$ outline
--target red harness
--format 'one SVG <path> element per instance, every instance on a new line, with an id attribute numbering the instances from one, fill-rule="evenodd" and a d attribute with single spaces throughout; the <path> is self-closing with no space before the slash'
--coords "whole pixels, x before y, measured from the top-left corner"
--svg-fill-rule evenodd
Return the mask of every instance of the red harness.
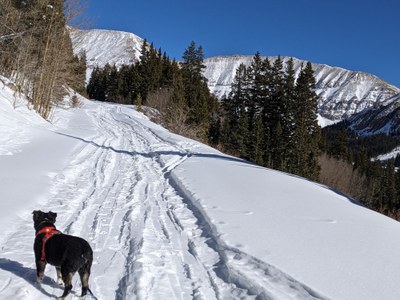
<path id="1" fill-rule="evenodd" d="M 45 233 L 42 240 L 42 248 L 40 261 L 46 261 L 45 249 L 45 245 L 48 239 L 49 239 L 54 235 L 61 234 L 61 232 L 60 232 L 53 227 L 49 226 L 47 227 L 45 227 L 39 231 L 36 235 L 37 236 L 41 234 Z"/>

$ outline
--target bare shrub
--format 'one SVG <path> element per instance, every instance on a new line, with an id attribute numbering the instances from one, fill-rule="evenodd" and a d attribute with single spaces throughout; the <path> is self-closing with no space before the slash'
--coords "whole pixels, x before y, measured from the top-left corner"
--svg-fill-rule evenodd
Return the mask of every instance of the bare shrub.
<path id="1" fill-rule="evenodd" d="M 172 93 L 171 89 L 167 88 L 161 88 L 149 93 L 146 99 L 146 100 L 145 104 L 150 107 L 157 109 L 162 115 L 166 112 L 168 104 L 170 100 Z"/>
<path id="2" fill-rule="evenodd" d="M 73 95 L 71 99 L 71 106 L 74 108 L 80 108 L 84 105 L 83 104 L 79 99 L 77 95 Z"/>
<path id="3" fill-rule="evenodd" d="M 319 164 L 321 168 L 319 178 L 320 182 L 332 188 L 353 198 L 361 201 L 367 198 L 367 180 L 365 176 L 361 174 L 358 170 L 354 170 L 353 166 L 348 162 L 331 157 L 324 153 L 319 158 Z"/>
<path id="4" fill-rule="evenodd" d="M 176 103 L 172 100 L 173 90 L 170 88 L 162 88 L 157 90 L 150 93 L 147 97 L 146 101 L 146 105 L 155 109 L 160 113 L 157 117 L 158 117 L 156 121 L 164 126 L 171 131 L 180 135 L 195 139 L 199 139 L 201 137 L 202 133 L 199 128 L 194 127 L 187 124 L 189 112 L 188 108 L 180 103 Z"/>

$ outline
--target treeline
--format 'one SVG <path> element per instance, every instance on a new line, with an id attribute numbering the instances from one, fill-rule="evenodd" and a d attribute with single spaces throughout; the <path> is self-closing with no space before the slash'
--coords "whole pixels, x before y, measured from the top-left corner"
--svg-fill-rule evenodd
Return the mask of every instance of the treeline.
<path id="1" fill-rule="evenodd" d="M 262 59 L 258 53 L 254 56 L 250 66 L 240 65 L 237 70 L 230 95 L 224 99 L 222 105 L 223 115 L 221 126 L 220 142 L 224 150 L 261 165 L 316 180 L 319 174 L 318 158 L 319 152 L 320 128 L 317 122 L 317 96 L 315 92 L 315 81 L 311 64 L 307 63 L 301 70 L 296 80 L 292 58 L 285 65 L 280 57 L 271 63 L 268 58 Z"/>
<path id="2" fill-rule="evenodd" d="M 400 221 L 400 172 L 396 171 L 396 166 L 400 167 L 400 154 L 395 158 L 383 162 L 375 159 L 379 154 L 391 152 L 395 147 L 400 146 L 400 138 L 395 136 L 389 136 L 382 134 L 367 136 L 359 136 L 354 132 L 348 129 L 345 121 L 341 123 L 324 128 L 322 132 L 323 139 L 322 148 L 327 154 L 320 161 L 323 172 L 321 179 L 322 183 L 326 184 L 359 200 L 368 207 L 394 218 Z"/>
<path id="3" fill-rule="evenodd" d="M 177 133 L 184 134 L 216 146 L 222 150 L 264 166 L 270 167 L 313 179 L 318 179 L 319 168 L 318 163 L 318 146 L 320 138 L 320 129 L 317 123 L 317 97 L 315 93 L 315 81 L 310 63 L 304 65 L 296 81 L 293 66 L 293 61 L 289 60 L 285 66 L 280 57 L 272 63 L 266 58 L 262 59 L 258 52 L 254 57 L 252 63 L 249 67 L 242 65 L 238 68 L 230 95 L 223 100 L 221 106 L 208 89 L 206 78 L 202 74 L 205 67 L 202 46 L 197 47 L 193 41 L 183 54 L 183 62 L 179 63 L 169 58 L 165 53 L 145 41 L 142 47 L 140 61 L 133 65 L 118 67 L 109 65 L 94 69 L 86 91 L 92 99 L 128 104 L 144 105 L 156 108 L 161 114 L 164 125 Z"/>
<path id="4" fill-rule="evenodd" d="M 76 1 L 46 0 L 27 0 L 23 1 L 9 0 L 0 0 L 0 74 L 10 78 L 15 84 L 16 92 L 22 92 L 27 95 L 34 109 L 45 118 L 49 117 L 52 105 L 56 102 L 61 100 L 66 93 L 66 87 L 68 86 L 79 92 L 84 92 L 86 64 L 85 54 L 74 56 L 67 24 L 69 14 L 73 12 Z"/>
<path id="5" fill-rule="evenodd" d="M 204 57 L 202 47 L 192 42 L 185 51 L 183 55 L 183 62 L 179 63 L 172 59 L 164 52 L 145 41 L 142 46 L 140 59 L 139 63 L 119 67 L 108 65 L 102 68 L 94 69 L 87 87 L 87 92 L 90 98 L 98 100 L 127 104 L 145 105 L 155 108 L 161 113 L 163 124 L 168 128 L 180 134 L 207 141 L 209 137 L 209 131 L 212 121 L 212 117 L 218 109 L 218 101 L 210 92 L 207 85 L 207 81 L 202 72 L 205 67 L 203 63 Z"/>

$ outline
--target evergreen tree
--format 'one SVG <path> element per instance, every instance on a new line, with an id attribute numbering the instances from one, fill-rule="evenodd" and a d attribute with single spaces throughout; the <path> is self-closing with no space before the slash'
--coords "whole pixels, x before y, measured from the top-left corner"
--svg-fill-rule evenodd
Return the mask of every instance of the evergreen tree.
<path id="1" fill-rule="evenodd" d="M 237 151 L 239 156 L 246 159 L 249 159 L 248 146 L 249 142 L 248 137 L 249 139 L 249 131 L 248 114 L 244 105 L 244 103 L 242 103 L 239 110 L 239 115 L 238 119 L 237 124 L 232 130 L 231 135 L 231 141 L 235 150 Z"/>
<path id="2" fill-rule="evenodd" d="M 398 214 L 399 214 L 400 206 L 400 172 L 398 169 L 395 173 L 395 180 L 396 192 L 395 207 L 396 209 Z"/>
<path id="3" fill-rule="evenodd" d="M 197 47 L 193 41 L 185 51 L 183 55 L 182 72 L 185 91 L 185 97 L 189 110 L 188 123 L 192 125 L 198 125 L 198 127 L 202 133 L 200 133 L 203 137 L 207 134 L 210 123 L 210 118 L 216 106 L 216 99 L 211 96 L 207 85 L 207 81 L 202 72 L 205 67 L 203 63 L 204 59 L 203 54 L 203 50 L 201 46 Z"/>
<path id="4" fill-rule="evenodd" d="M 345 129 L 341 129 L 336 137 L 335 141 L 334 141 L 330 150 L 331 155 L 337 158 L 341 158 L 347 160 L 347 161 L 351 161 L 351 155 L 348 146 L 348 139 L 347 132 Z"/>
<path id="5" fill-rule="evenodd" d="M 296 125 L 294 138 L 295 140 L 297 156 L 297 164 L 294 170 L 296 174 L 315 180 L 318 179 L 319 168 L 317 160 L 319 152 L 320 130 L 317 120 L 317 112 L 318 98 L 315 92 L 315 79 L 313 75 L 312 65 L 308 62 L 305 67 L 300 73 L 296 83 L 296 94 L 297 108 L 295 113 Z"/>
<path id="6" fill-rule="evenodd" d="M 271 66 L 268 59 L 263 60 L 257 51 L 249 68 L 241 64 L 236 72 L 230 95 L 221 102 L 224 112 L 222 131 L 222 142 L 226 150 L 233 152 L 239 152 L 240 156 L 251 161 L 281 170 L 292 172 L 299 175 L 316 180 L 318 176 L 319 168 L 317 159 L 319 152 L 320 129 L 317 123 L 316 113 L 317 107 L 317 97 L 315 93 L 315 81 L 310 63 L 302 70 L 297 81 L 295 79 L 293 60 L 288 60 L 286 73 L 283 67 L 283 62 L 279 56 Z M 247 125 L 243 120 L 247 114 Z M 245 152 L 243 149 L 243 145 L 247 145 Z"/>
<path id="7" fill-rule="evenodd" d="M 282 60 L 278 57 L 271 68 L 269 95 L 265 108 L 267 110 L 268 120 L 267 124 L 270 135 L 270 143 L 272 166 L 273 168 L 284 169 L 286 157 L 285 148 L 286 150 L 286 141 L 283 135 L 283 125 L 286 121 L 286 117 L 287 117 L 284 104 L 284 96 L 285 79 Z"/>
<path id="8" fill-rule="evenodd" d="M 382 176 L 383 181 L 384 179 L 383 189 L 383 193 L 382 206 L 386 209 L 393 211 L 394 208 L 396 203 L 397 193 L 395 174 L 395 169 L 393 160 L 389 160 L 386 165 L 384 173 L 384 176 Z"/>
<path id="9" fill-rule="evenodd" d="M 282 138 L 285 143 L 285 150 L 283 155 L 286 157 L 286 164 L 285 168 L 287 172 L 293 172 L 293 164 L 292 162 L 294 158 L 293 155 L 295 150 L 294 137 L 295 130 L 296 126 L 296 113 L 295 113 L 297 106 L 296 100 L 295 85 L 295 75 L 293 59 L 291 57 L 287 63 L 287 68 L 286 75 L 284 81 L 284 92 L 282 104 L 283 114 L 284 114 L 282 128 L 283 134 Z"/>
<path id="10" fill-rule="evenodd" d="M 264 151 L 269 150 L 264 147 L 269 147 L 265 143 L 264 139 L 265 137 L 265 130 L 264 125 L 262 119 L 262 115 L 256 115 L 254 122 L 255 122 L 250 133 L 250 139 L 248 140 L 249 158 L 250 160 L 259 165 L 264 165 Z"/>
<path id="11" fill-rule="evenodd" d="M 105 101 L 106 99 L 107 77 L 108 75 L 106 71 L 97 67 L 92 71 L 91 77 L 87 86 L 87 92 L 89 96 L 89 98 L 101 101 Z"/>
<path id="12" fill-rule="evenodd" d="M 251 127 L 255 119 L 258 114 L 262 113 L 261 109 L 266 99 L 266 92 L 267 87 L 266 78 L 266 67 L 268 64 L 268 60 L 267 62 L 263 61 L 261 57 L 258 51 L 253 58 L 252 62 L 247 71 L 247 80 L 246 91 L 247 95 L 246 100 L 246 106 L 248 110 L 249 116 L 249 123 Z"/>
<path id="13" fill-rule="evenodd" d="M 241 131 L 239 128 L 239 118 L 241 117 L 242 127 L 245 121 L 243 118 L 248 114 L 245 115 L 247 100 L 247 70 L 245 65 L 241 64 L 236 71 L 236 74 L 232 84 L 231 92 L 228 98 L 222 100 L 222 105 L 224 112 L 224 127 L 222 137 L 225 148 L 230 151 L 234 151 L 237 150 L 237 141 L 240 140 L 243 146 L 248 144 L 244 142 L 247 139 L 243 135 L 248 133 L 248 125 L 245 131 Z M 243 149 L 241 152 L 245 152 Z"/>

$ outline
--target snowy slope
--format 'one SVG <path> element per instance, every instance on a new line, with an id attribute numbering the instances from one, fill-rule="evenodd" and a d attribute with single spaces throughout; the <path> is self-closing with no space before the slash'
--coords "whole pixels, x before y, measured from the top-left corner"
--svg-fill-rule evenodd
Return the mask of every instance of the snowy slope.
<path id="1" fill-rule="evenodd" d="M 356 131 L 360 134 L 379 134 L 377 133 L 400 135 L 400 93 L 387 100 L 384 104 L 380 105 L 376 105 L 356 114 L 355 114 L 348 118 L 348 122 L 350 128 Z"/>
<path id="2" fill-rule="evenodd" d="M 319 109 L 320 115 L 331 120 L 340 120 L 374 105 L 382 103 L 399 93 L 400 89 L 385 82 L 373 75 L 362 72 L 356 72 L 321 64 L 313 64 L 317 85 L 316 93 L 320 96 Z M 108 63 L 120 65 L 135 62 L 140 56 L 140 48 L 143 40 L 133 34 L 115 31 L 101 30 L 72 30 L 71 35 L 75 53 L 83 50 L 87 51 L 88 65 L 88 79 L 94 66 L 103 66 Z M 236 69 L 242 63 L 249 66 L 252 56 L 218 56 L 205 59 L 206 70 L 203 74 L 207 77 L 210 90 L 219 97 L 229 93 Z M 297 75 L 304 60 L 293 59 Z M 284 61 L 288 61 L 289 57 L 283 57 Z M 268 57 L 272 61 L 277 57 Z"/>
<path id="3" fill-rule="evenodd" d="M 57 225 L 61 231 L 87 238 L 94 250 L 94 263 L 90 280 L 91 289 L 98 299 L 352 299 L 400 299 L 398 280 L 400 276 L 400 223 L 362 207 L 329 189 L 303 179 L 253 165 L 226 155 L 199 143 L 173 134 L 150 121 L 133 107 L 85 101 L 82 109 L 59 109 L 54 113 L 53 124 L 45 122 L 24 106 L 24 99 L 17 97 L 18 109 L 12 107 L 14 99 L 12 90 L 0 83 L 0 134 L 1 140 L 0 167 L 1 198 L 0 221 L 0 299 L 49 299 L 63 292 L 55 282 L 55 269 L 48 266 L 42 287 L 35 283 L 35 267 L 32 246 L 34 238 L 32 209 L 52 210 L 58 213 Z M 80 286 L 76 275 L 71 299 L 78 298 Z"/>
<path id="4" fill-rule="evenodd" d="M 89 79 L 91 73 L 95 67 L 103 67 L 107 64 L 119 66 L 135 63 L 139 60 L 143 39 L 131 33 L 119 31 L 105 30 L 81 30 L 70 28 L 70 34 L 73 45 L 74 53 L 78 54 L 82 51 L 86 51 L 88 69 L 87 70 L 87 79 Z"/>

